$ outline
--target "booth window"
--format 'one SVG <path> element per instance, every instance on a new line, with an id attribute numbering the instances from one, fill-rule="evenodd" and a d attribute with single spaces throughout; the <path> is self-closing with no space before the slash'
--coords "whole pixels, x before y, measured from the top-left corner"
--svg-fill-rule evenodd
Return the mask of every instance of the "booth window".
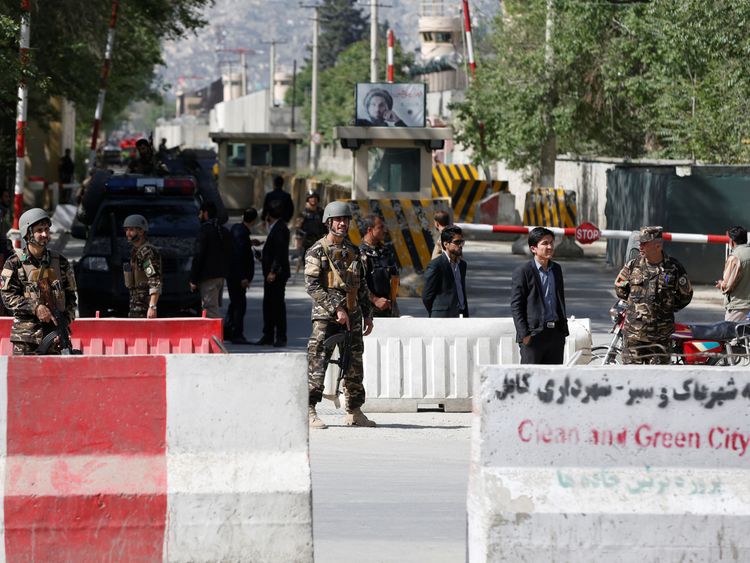
<path id="1" fill-rule="evenodd" d="M 230 168 L 244 168 L 246 165 L 246 147 L 244 143 L 227 143 L 227 166 Z"/>
<path id="2" fill-rule="evenodd" d="M 421 148 L 370 148 L 368 155 L 368 190 L 383 192 L 420 192 L 420 185 Z"/>
<path id="3" fill-rule="evenodd" d="M 253 143 L 251 146 L 251 166 L 290 167 L 290 148 L 288 143 L 259 144 Z"/>

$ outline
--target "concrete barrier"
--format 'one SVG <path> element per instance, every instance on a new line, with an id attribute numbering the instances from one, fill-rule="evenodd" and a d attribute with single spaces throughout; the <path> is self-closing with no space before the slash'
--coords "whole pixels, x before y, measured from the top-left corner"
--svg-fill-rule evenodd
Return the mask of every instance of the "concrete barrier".
<path id="1" fill-rule="evenodd" d="M 71 340 L 74 348 L 81 350 L 84 355 L 138 355 L 161 354 L 202 354 L 223 352 L 222 320 L 205 318 L 143 319 L 108 318 L 77 318 L 71 325 Z M 13 321 L 13 317 L 0 317 L 0 355 L 12 355 L 12 345 L 9 337 Z"/>
<path id="2" fill-rule="evenodd" d="M 750 561 L 750 464 L 750 373 L 747 369 L 668 366 L 554 368 L 546 366 L 483 366 L 481 392 L 475 402 L 468 500 L 468 558 L 470 562 L 529 561 L 609 562 Z"/>
<path id="3" fill-rule="evenodd" d="M 471 412 L 472 398 L 477 385 L 480 364 L 511 364 L 519 362 L 520 354 L 515 338 L 515 328 L 511 318 L 436 319 L 404 317 L 375 319 L 373 332 L 364 339 L 364 381 L 367 397 L 363 410 L 371 412 L 415 412 L 422 408 L 442 408 L 447 412 Z M 588 363 L 590 358 L 591 336 L 589 319 L 570 318 L 569 323 L 570 334 L 566 343 L 565 359 L 569 359 L 579 350 L 584 351 L 578 363 Z M 335 365 L 328 369 L 325 385 L 328 390 L 334 389 L 338 369 Z"/>
<path id="4" fill-rule="evenodd" d="M 0 421 L 3 479 L 3 561 L 305 561 L 313 561 L 310 467 L 308 457 L 306 362 L 303 354 L 253 354 L 251 372 L 247 355 L 63 357 L 0 357 Z"/>

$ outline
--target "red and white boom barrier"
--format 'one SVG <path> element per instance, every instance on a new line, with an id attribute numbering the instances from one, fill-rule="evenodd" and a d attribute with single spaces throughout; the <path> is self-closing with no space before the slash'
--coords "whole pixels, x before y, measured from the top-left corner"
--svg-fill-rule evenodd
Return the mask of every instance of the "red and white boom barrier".
<path id="1" fill-rule="evenodd" d="M 580 244 L 590 244 L 602 238 L 621 239 L 629 239 L 633 231 L 627 230 L 601 230 L 591 223 L 583 223 L 575 227 L 545 227 L 556 235 L 573 236 Z M 467 233 L 483 233 L 528 234 L 536 226 L 474 224 L 458 223 L 457 226 Z M 705 243 L 726 244 L 730 241 L 727 235 L 676 233 L 663 232 L 663 239 L 674 242 L 707 244 Z"/>
<path id="2" fill-rule="evenodd" d="M 463 0 L 463 10 L 465 33 L 468 63 L 471 71 L 471 78 L 474 79 L 475 77 L 476 66 L 474 58 L 471 22 L 470 10 L 468 0 Z"/>
<path id="3" fill-rule="evenodd" d="M 389 29 L 387 35 L 387 83 L 394 83 L 394 33 L 392 29 Z"/>

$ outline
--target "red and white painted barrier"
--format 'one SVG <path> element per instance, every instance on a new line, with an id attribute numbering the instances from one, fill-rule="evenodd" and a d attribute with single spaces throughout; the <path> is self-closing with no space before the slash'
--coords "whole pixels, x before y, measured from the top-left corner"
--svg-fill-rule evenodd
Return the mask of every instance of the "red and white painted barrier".
<path id="1" fill-rule="evenodd" d="M 92 133 L 90 148 L 89 162 L 88 166 L 92 169 L 95 167 L 97 142 L 102 118 L 107 86 L 111 63 L 114 44 L 115 31 L 119 6 L 119 0 L 113 0 L 112 5 L 105 51 L 105 58 L 102 71 L 99 94 L 95 111 L 95 118 Z"/>
<path id="2" fill-rule="evenodd" d="M 306 362 L 304 354 L 256 354 L 249 372 L 247 356 L 23 357 L 0 358 L 0 446 L 4 511 L 1 528 L 4 561 L 313 561 L 311 483 L 308 453 Z"/>
<path id="3" fill-rule="evenodd" d="M 629 239 L 633 231 L 619 230 L 600 230 L 594 225 L 590 223 L 584 223 L 575 227 L 545 227 L 556 235 L 573 236 L 579 242 L 585 244 L 594 242 L 600 238 Z M 502 225 L 493 225 L 458 223 L 457 226 L 461 227 L 466 233 L 495 233 L 528 234 L 536 226 Z M 668 241 L 687 243 L 699 243 L 704 244 L 708 243 L 725 244 L 729 242 L 729 236 L 710 234 L 676 233 L 663 232 L 663 238 Z"/>
<path id="4" fill-rule="evenodd" d="M 471 22 L 470 10 L 468 0 L 463 0 L 463 10 L 466 44 L 468 61 L 471 72 L 471 78 L 475 79 L 476 66 L 474 58 Z"/>
<path id="5" fill-rule="evenodd" d="M 23 211 L 23 195 L 25 179 L 25 152 L 28 100 L 28 87 L 22 78 L 18 88 L 16 139 L 16 168 L 14 194 L 13 231 L 18 232 L 19 224 L 19 219 Z M 21 0 L 20 43 L 19 55 L 22 68 L 28 65 L 30 41 L 30 0 Z M 14 246 L 20 249 L 20 236 L 14 240 Z"/>
<path id="6" fill-rule="evenodd" d="M 389 29 L 387 33 L 387 83 L 394 83 L 394 43 L 395 43 L 393 30 Z"/>
<path id="7" fill-rule="evenodd" d="M 77 318 L 71 325 L 71 338 L 74 348 L 82 350 L 84 355 L 140 355 L 163 354 L 204 354 L 224 352 L 222 341 L 223 335 L 222 320 L 205 318 L 143 319 L 107 318 Z M 0 355 L 12 355 L 12 346 L 9 336 L 13 321 L 13 317 L 0 317 Z"/>

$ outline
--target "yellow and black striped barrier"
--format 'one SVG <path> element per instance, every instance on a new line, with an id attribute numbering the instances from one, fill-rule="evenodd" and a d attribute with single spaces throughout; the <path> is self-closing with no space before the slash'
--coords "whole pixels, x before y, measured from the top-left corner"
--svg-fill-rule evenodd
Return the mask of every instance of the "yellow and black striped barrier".
<path id="1" fill-rule="evenodd" d="M 479 180 L 476 168 L 472 165 L 447 165 L 441 164 L 433 167 L 432 178 L 432 194 L 434 198 L 445 197 L 450 198 L 454 222 L 473 223 L 477 204 L 486 197 L 507 188 L 507 182 L 494 181 L 490 182 Z"/>
<path id="2" fill-rule="evenodd" d="M 576 195 L 574 191 L 561 188 L 534 188 L 527 192 L 524 206 L 523 225 L 555 227 L 577 227 L 577 212 Z"/>
<path id="3" fill-rule="evenodd" d="M 365 232 L 363 219 L 370 215 L 378 215 L 383 218 L 400 267 L 404 270 L 420 273 L 425 269 L 431 258 L 434 242 L 433 220 L 435 211 L 448 209 L 449 201 L 445 199 L 358 199 L 349 201 L 352 209 L 353 218 L 348 235 L 353 244 L 359 245 Z"/>

